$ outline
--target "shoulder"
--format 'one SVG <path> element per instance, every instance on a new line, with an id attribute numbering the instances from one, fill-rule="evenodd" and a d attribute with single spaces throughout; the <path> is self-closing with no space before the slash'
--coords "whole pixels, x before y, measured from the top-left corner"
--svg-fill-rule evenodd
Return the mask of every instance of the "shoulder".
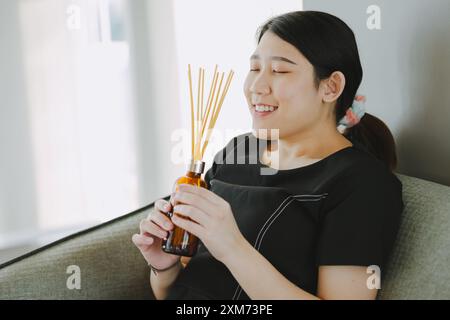
<path id="1" fill-rule="evenodd" d="M 362 149 L 356 148 L 352 148 L 345 156 L 338 159 L 333 165 L 340 168 L 332 178 L 331 178 L 326 189 L 329 195 L 330 201 L 336 203 L 345 199 L 351 196 L 362 198 L 373 201 L 382 200 L 387 198 L 399 200 L 402 198 L 402 184 L 398 177 L 381 161 Z"/>
<path id="2" fill-rule="evenodd" d="M 403 187 L 401 182 L 394 172 L 391 171 L 387 165 L 362 149 L 356 148 L 354 150 L 354 165 L 347 169 L 344 175 L 350 182 L 360 185 L 370 186 L 372 184 L 378 187 L 388 187 L 400 189 Z"/>
<path id="3" fill-rule="evenodd" d="M 346 207 L 355 209 L 355 210 L 363 208 L 367 212 L 373 212 L 369 208 L 378 209 L 383 209 L 383 211 L 390 211 L 389 207 L 400 213 L 403 208 L 403 197 L 402 199 L 403 188 L 402 184 L 398 177 L 382 162 L 363 150 L 354 148 L 346 160 L 348 164 L 332 181 L 329 185 L 327 203 L 325 206 L 325 210 L 337 207 L 342 203 L 346 203 Z"/>

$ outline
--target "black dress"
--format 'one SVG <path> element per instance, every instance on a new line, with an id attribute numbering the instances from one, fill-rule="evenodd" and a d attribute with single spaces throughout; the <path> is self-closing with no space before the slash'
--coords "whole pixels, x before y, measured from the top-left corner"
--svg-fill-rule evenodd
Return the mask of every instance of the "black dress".
<path id="1" fill-rule="evenodd" d="M 215 157 L 213 164 L 204 177 L 209 189 L 230 203 L 235 219 L 244 237 L 290 281 L 311 294 L 316 294 L 319 265 L 348 265 L 365 266 L 376 265 L 381 268 L 381 275 L 392 248 L 399 225 L 400 216 L 403 210 L 402 185 L 399 179 L 380 161 L 371 155 L 361 146 L 353 141 L 353 146 L 342 149 L 317 162 L 303 167 L 286 170 L 279 170 L 274 174 L 266 174 L 271 168 L 261 163 L 259 150 L 260 140 L 249 133 L 233 138 Z M 180 273 L 170 290 L 166 299 L 223 299 L 244 300 L 249 298 L 224 264 L 213 258 L 205 246 L 201 244 L 197 253 Z M 255 141 L 258 148 L 253 148 Z"/>

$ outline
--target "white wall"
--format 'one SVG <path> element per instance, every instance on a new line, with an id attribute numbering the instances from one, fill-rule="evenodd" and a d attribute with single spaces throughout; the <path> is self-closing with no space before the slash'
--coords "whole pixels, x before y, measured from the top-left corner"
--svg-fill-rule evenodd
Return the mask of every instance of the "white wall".
<path id="1" fill-rule="evenodd" d="M 398 0 L 394 1 L 384 0 L 342 0 L 338 1 L 318 0 L 304 0 L 304 9 L 325 11 L 336 15 L 348 23 L 355 33 L 360 51 L 364 72 L 364 76 L 361 91 L 367 94 L 367 108 L 369 112 L 381 118 L 390 128 L 396 139 L 399 158 L 398 172 L 448 185 L 450 185 L 450 139 L 450 90 L 448 90 L 450 81 L 450 2 L 446 0 Z M 381 8 L 381 30 L 369 30 L 366 26 L 367 17 L 366 10 L 368 6 L 375 4 Z"/>

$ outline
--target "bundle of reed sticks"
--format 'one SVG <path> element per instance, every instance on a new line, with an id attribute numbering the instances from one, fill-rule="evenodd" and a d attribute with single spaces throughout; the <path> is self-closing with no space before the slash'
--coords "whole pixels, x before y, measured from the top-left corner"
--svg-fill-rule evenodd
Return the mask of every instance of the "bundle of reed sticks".
<path id="1" fill-rule="evenodd" d="M 226 82 L 222 88 L 224 72 L 221 73 L 217 71 L 218 66 L 216 64 L 210 87 L 208 98 L 205 107 L 204 104 L 205 70 L 204 68 L 199 68 L 198 76 L 197 97 L 197 107 L 195 113 L 194 106 L 194 101 L 192 83 L 191 67 L 189 63 L 188 68 L 189 87 L 191 116 L 191 154 L 192 160 L 202 160 L 212 132 L 219 114 L 226 95 L 230 86 L 234 73 L 231 69 L 228 74 Z"/>

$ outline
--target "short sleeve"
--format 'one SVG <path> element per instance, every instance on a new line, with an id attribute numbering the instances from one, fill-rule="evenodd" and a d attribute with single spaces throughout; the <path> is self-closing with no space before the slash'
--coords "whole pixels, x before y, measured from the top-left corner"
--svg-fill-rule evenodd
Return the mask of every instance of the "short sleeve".
<path id="1" fill-rule="evenodd" d="M 365 168 L 361 170 L 355 170 L 338 180 L 330 190 L 320 217 L 320 226 L 316 260 L 318 265 L 352 265 L 363 266 L 376 265 L 383 268 L 389 256 L 395 241 L 403 208 L 402 185 L 400 181 L 394 174 L 380 166 L 375 168 Z"/>

